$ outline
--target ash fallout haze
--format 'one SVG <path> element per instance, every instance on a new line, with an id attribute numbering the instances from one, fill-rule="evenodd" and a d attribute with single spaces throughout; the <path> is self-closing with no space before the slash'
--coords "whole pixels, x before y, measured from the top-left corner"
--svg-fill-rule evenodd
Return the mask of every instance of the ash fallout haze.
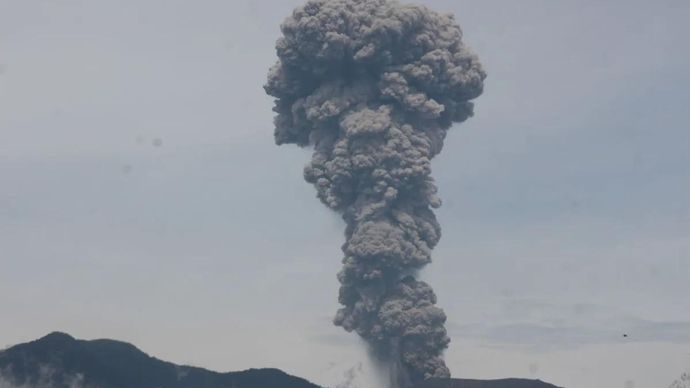
<path id="1" fill-rule="evenodd" d="M 314 147 L 312 159 L 304 169 L 304 178 L 315 187 L 321 202 L 341 215 L 346 224 L 343 266 L 337 277 L 340 282 L 339 301 L 343 306 L 336 314 L 334 323 L 348 331 L 354 331 L 366 341 L 375 359 L 381 362 L 393 387 L 408 387 L 427 379 L 449 377 L 450 373 L 442 355 L 450 341 L 445 327 L 446 315 L 436 304 L 436 297 L 430 285 L 416 279 L 416 272 L 431 262 L 431 252 L 441 237 L 441 228 L 432 210 L 441 205 L 431 173 L 431 161 L 442 149 L 446 133 L 453 123 L 463 122 L 473 114 L 473 99 L 481 95 L 486 75 L 477 58 L 463 43 L 461 30 L 451 15 L 439 14 L 424 7 L 385 0 L 314 0 L 297 9 L 281 26 L 283 35 L 276 44 L 279 61 L 270 71 L 265 91 L 275 98 L 275 140 L 277 144 L 294 144 Z"/>

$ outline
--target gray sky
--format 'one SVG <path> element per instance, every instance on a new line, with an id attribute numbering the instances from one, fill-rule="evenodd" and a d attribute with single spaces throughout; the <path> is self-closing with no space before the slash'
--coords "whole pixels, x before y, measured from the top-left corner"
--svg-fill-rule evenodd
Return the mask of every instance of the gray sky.
<path id="1" fill-rule="evenodd" d="M 334 384 L 365 356 L 357 339 L 329 323 L 337 307 L 337 273 L 340 264 L 343 223 L 319 203 L 312 188 L 301 179 L 309 151 L 273 145 L 271 102 L 262 89 L 281 21 L 299 1 L 166 1 L 0 0 L 0 346 L 32 339 L 58 329 L 82 338 L 107 337 L 130 341 L 159 358 L 221 370 L 274 366 L 323 384 Z M 446 358 L 455 377 L 535 377 L 572 388 L 611 387 L 664 388 L 690 368 L 690 136 L 688 132 L 690 3 L 686 1 L 485 1 L 427 0 L 429 7 L 454 13 L 489 73 L 485 94 L 477 100 L 476 117 L 453 129 L 433 168 L 445 204 L 437 213 L 445 234 L 423 278 L 432 283 L 448 316 L 452 343 Z"/>

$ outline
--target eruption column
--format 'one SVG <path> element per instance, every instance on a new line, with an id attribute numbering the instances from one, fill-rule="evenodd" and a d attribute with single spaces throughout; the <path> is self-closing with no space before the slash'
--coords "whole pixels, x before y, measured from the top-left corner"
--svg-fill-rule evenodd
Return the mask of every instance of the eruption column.
<path id="1" fill-rule="evenodd" d="M 446 315 L 436 304 L 436 296 L 429 285 L 415 279 L 416 272 L 430 262 L 432 249 L 439 241 L 441 230 L 432 210 L 441 206 L 431 174 L 431 159 L 441 151 L 446 133 L 453 123 L 462 122 L 472 115 L 474 105 L 469 101 L 481 95 L 485 74 L 477 58 L 462 42 L 462 32 L 452 16 L 439 14 L 420 6 L 404 5 L 390 0 L 312 0 L 294 11 L 281 26 L 283 35 L 276 44 L 279 61 L 271 68 L 265 90 L 275 98 L 275 140 L 278 145 L 289 143 L 315 148 L 312 159 L 305 168 L 303 177 L 316 188 L 318 197 L 325 205 L 341 214 L 346 223 L 343 266 L 337 277 L 340 282 L 339 302 L 344 306 L 337 312 L 334 322 L 348 331 L 355 331 L 369 344 L 373 353 L 390 367 L 392 387 L 407 387 L 425 379 L 450 376 L 442 356 L 450 341 L 444 326 Z"/>

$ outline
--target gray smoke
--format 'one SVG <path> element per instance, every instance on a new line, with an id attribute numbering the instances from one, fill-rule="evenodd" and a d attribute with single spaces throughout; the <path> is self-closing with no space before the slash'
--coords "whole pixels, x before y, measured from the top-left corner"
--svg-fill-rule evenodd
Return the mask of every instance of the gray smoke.
<path id="1" fill-rule="evenodd" d="M 51 365 L 39 365 L 37 375 L 23 381 L 19 381 L 10 370 L 0 369 L 0 388 L 53 388 L 57 387 L 72 388 L 98 388 L 86 383 L 83 375 L 79 374 L 65 374 L 60 372 Z"/>
<path id="2" fill-rule="evenodd" d="M 336 388 L 356 388 L 358 387 L 355 381 L 357 378 L 357 376 L 363 373 L 363 368 L 361 362 L 356 366 L 354 366 L 346 371 L 344 375 L 344 381 L 336 386 Z"/>
<path id="3" fill-rule="evenodd" d="M 670 388 L 690 388 L 690 373 L 684 373 L 679 380 L 677 380 L 673 383 L 671 384 Z"/>
<path id="4" fill-rule="evenodd" d="M 390 0 L 310 0 L 286 19 L 281 28 L 283 35 L 276 44 L 279 61 L 271 68 L 265 90 L 275 98 L 275 140 L 278 145 L 289 143 L 314 147 L 314 155 L 304 171 L 305 179 L 316 187 L 318 198 L 330 208 L 340 213 L 347 224 L 343 266 L 338 278 L 341 284 L 339 300 L 343 307 L 337 312 L 334 322 L 348 331 L 355 331 L 369 343 L 374 354 L 392 370 L 391 385 L 404 388 L 427 378 L 450 377 L 442 356 L 450 341 L 444 326 L 446 315 L 436 304 L 436 296 L 429 285 L 415 279 L 416 272 L 431 261 L 431 251 L 439 241 L 441 230 L 431 209 L 441 205 L 431 173 L 431 159 L 441 151 L 446 133 L 452 124 L 466 120 L 474 112 L 471 100 L 481 95 L 485 74 L 477 58 L 462 42 L 462 32 L 452 16 L 439 14 L 421 6 L 405 5 Z"/>

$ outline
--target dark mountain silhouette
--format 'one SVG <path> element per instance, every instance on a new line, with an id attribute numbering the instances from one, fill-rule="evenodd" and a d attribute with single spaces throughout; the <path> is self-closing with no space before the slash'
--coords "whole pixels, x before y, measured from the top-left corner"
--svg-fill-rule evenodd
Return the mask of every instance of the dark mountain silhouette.
<path id="1" fill-rule="evenodd" d="M 97 340 L 91 341 L 77 340 L 65 333 L 53 333 L 38 340 L 12 347 L 0 353 L 0 370 L 5 380 L 17 386 L 30 387 L 71 388 L 75 386 L 94 388 L 274 388 L 318 388 L 318 386 L 298 377 L 291 376 L 277 369 L 252 369 L 240 372 L 219 373 L 199 368 L 175 365 L 149 356 L 132 345 L 112 340 Z"/>
<path id="2" fill-rule="evenodd" d="M 277 369 L 252 369 L 240 372 L 218 373 L 201 368 L 177 365 L 159 360 L 146 354 L 131 344 L 105 339 L 88 341 L 76 339 L 67 334 L 55 332 L 35 341 L 14 346 L 0 352 L 0 388 L 14 387 L 29 388 L 320 388 L 306 380 L 289 375 Z M 488 381 L 453 379 L 427 381 L 420 388 L 559 388 L 539 381 L 511 379 Z"/>

